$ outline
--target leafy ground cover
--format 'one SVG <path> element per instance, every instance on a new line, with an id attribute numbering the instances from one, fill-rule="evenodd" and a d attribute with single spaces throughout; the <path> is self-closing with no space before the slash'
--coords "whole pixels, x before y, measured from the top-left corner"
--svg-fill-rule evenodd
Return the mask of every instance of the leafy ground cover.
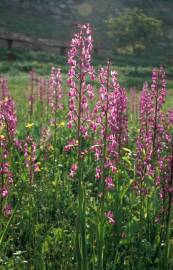
<path id="1" fill-rule="evenodd" d="M 98 269 L 171 270 L 173 266 L 172 254 L 173 250 L 173 217 L 172 213 L 173 193 L 173 125 L 171 65 L 168 65 L 168 78 L 167 91 L 164 67 L 152 69 L 141 64 L 137 71 L 131 63 L 132 59 L 126 59 L 129 65 L 119 67 L 116 73 L 118 57 L 116 66 L 102 59 L 94 59 L 95 69 L 92 64 L 91 53 L 93 47 L 91 33 L 89 25 L 80 25 L 72 41 L 67 60 L 50 56 L 48 60 L 41 61 L 46 55 L 35 54 L 25 62 L 17 61 L 11 64 L 2 62 L 0 68 L 2 75 L 0 79 L 0 184 L 0 269 Z M 58 63 L 63 68 L 50 68 Z M 119 62 L 124 61 L 119 55 Z M 128 90 L 123 89 L 126 85 Z"/>

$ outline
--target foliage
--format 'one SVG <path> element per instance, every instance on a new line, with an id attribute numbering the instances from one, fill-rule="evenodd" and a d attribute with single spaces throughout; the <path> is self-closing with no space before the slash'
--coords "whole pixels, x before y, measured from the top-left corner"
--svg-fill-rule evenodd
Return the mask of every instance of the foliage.
<path id="1" fill-rule="evenodd" d="M 172 239 L 173 209 L 172 205 L 173 195 L 173 110 L 165 106 L 166 94 L 169 98 L 170 93 L 166 91 L 166 81 L 163 67 L 153 69 L 151 78 L 140 93 L 134 88 L 129 92 L 124 89 L 119 81 L 118 74 L 109 62 L 96 71 L 92 65 L 91 51 L 92 47 L 92 38 L 89 25 L 80 25 L 71 43 L 71 48 L 68 54 L 69 71 L 64 80 L 60 68 L 52 68 L 49 78 L 41 76 L 32 69 L 28 76 L 9 78 L 10 88 L 4 75 L 0 77 L 0 262 L 1 270 L 20 269 L 58 269 L 62 270 L 69 269 L 144 270 L 170 270 L 173 266 L 172 252 L 173 248 Z"/>
<path id="2" fill-rule="evenodd" d="M 135 8 L 131 9 L 127 9 L 123 10 L 121 14 L 115 17 L 111 17 L 107 20 L 108 34 L 112 39 L 115 45 L 114 47 L 118 49 L 127 50 L 125 51 L 131 50 L 135 54 L 139 54 L 147 49 L 152 45 L 153 46 L 163 35 L 162 26 L 162 22 L 159 20 L 144 14 L 142 10 Z"/>

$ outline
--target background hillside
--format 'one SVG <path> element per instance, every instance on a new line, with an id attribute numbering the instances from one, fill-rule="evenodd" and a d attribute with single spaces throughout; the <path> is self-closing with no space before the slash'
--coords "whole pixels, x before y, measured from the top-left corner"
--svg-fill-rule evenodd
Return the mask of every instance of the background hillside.
<path id="1" fill-rule="evenodd" d="M 30 37 L 44 38 L 62 40 L 66 41 L 69 40 L 74 27 L 75 23 L 80 22 L 91 22 L 94 28 L 95 38 L 98 43 L 104 44 L 107 42 L 105 21 L 109 15 L 117 14 L 119 11 L 125 7 L 132 7 L 136 6 L 141 8 L 149 15 L 163 20 L 165 26 L 165 30 L 170 38 L 172 34 L 171 30 L 173 25 L 173 19 L 171 11 L 173 8 L 173 1 L 169 0 L 147 0 L 143 1 L 133 0 L 89 0 L 85 1 L 81 0 L 7 0 L 0 0 L 0 32 L 15 32 L 24 34 Z"/>
<path id="2" fill-rule="evenodd" d="M 171 10 L 173 10 L 173 0 L 110 0 L 16 0 L 0 0 L 0 33 L 12 33 L 12 32 L 21 34 L 29 38 L 38 39 L 54 39 L 61 43 L 68 44 L 76 26 L 76 23 L 83 22 L 89 22 L 93 26 L 95 43 L 97 45 L 109 48 L 113 48 L 114 41 L 109 40 L 107 34 L 106 19 L 110 16 L 114 16 L 118 15 L 120 11 L 127 7 L 136 7 L 141 9 L 149 16 L 154 17 L 163 21 L 164 31 L 165 35 L 161 42 L 155 45 L 150 49 L 145 51 L 140 57 L 133 55 L 122 54 L 118 52 L 109 50 L 105 51 L 100 51 L 98 55 L 94 55 L 94 64 L 98 66 L 105 63 L 105 59 L 109 58 L 121 75 L 124 86 L 130 87 L 134 85 L 141 87 L 143 83 L 144 79 L 149 79 L 152 67 L 164 64 L 167 70 L 167 75 L 170 81 L 167 83 L 172 83 L 172 77 L 173 71 L 172 67 L 173 61 L 173 18 Z M 13 63 L 7 61 L 8 57 L 7 43 L 0 40 L 0 74 L 7 73 L 13 75 L 18 74 L 18 72 L 28 72 L 33 68 L 41 75 L 48 75 L 52 66 L 61 65 L 63 71 L 65 74 L 67 70 L 66 57 L 60 55 L 59 51 L 54 52 L 52 48 L 45 52 L 40 46 L 34 51 L 29 50 L 23 44 L 23 47 L 13 47 Z"/>

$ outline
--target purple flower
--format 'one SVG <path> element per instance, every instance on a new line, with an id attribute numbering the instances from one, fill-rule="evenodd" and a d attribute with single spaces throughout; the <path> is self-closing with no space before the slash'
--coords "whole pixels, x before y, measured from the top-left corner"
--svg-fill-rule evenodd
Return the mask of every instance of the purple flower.
<path id="1" fill-rule="evenodd" d="M 114 190 L 115 186 L 114 182 L 113 184 L 113 179 L 111 177 L 107 177 L 105 180 L 106 189 L 109 190 Z"/>
<path id="2" fill-rule="evenodd" d="M 7 188 L 5 187 L 1 190 L 1 194 L 3 198 L 6 198 L 7 197 L 9 193 Z"/>
<path id="3" fill-rule="evenodd" d="M 7 217 L 11 216 L 12 212 L 12 206 L 9 204 L 8 204 L 4 206 L 3 209 L 3 213 L 5 217 Z"/>
<path id="4" fill-rule="evenodd" d="M 62 98 L 62 81 L 61 70 L 58 68 L 54 68 L 54 66 L 51 70 L 51 74 L 50 76 L 48 88 L 49 88 L 49 103 L 51 107 L 51 109 L 54 114 L 56 113 L 58 109 L 62 109 L 62 104 L 60 102 Z"/>
<path id="5" fill-rule="evenodd" d="M 89 108 L 88 103 L 88 98 L 91 99 L 94 97 L 93 87 L 91 83 L 86 83 L 87 76 L 89 76 L 91 80 L 95 80 L 94 70 L 91 64 L 91 53 L 93 49 L 93 40 L 91 36 L 91 30 L 89 24 L 85 24 L 83 25 L 78 25 L 79 32 L 75 34 L 72 40 L 70 45 L 70 49 L 68 53 L 68 64 L 70 65 L 70 69 L 68 73 L 68 77 L 67 82 L 70 88 L 69 93 L 69 100 L 68 127 L 71 128 L 75 126 L 73 125 L 78 123 L 78 116 L 81 117 L 84 122 L 86 127 L 82 126 L 80 128 L 81 135 L 87 138 L 88 134 L 87 130 L 88 128 L 87 124 L 90 118 Z M 78 114 L 78 108 L 80 101 L 80 116 Z"/>
<path id="6" fill-rule="evenodd" d="M 16 130 L 17 120 L 16 113 L 15 104 L 12 98 L 13 97 L 8 96 L 7 98 L 6 96 L 2 102 L 0 102 L 0 122 L 3 123 L 6 128 L 8 139 L 12 142 L 16 134 Z"/>
<path id="7" fill-rule="evenodd" d="M 72 164 L 70 173 L 70 177 L 72 177 L 73 178 L 76 174 L 78 169 L 78 165 L 75 163 L 73 164 Z"/>
<path id="8" fill-rule="evenodd" d="M 36 144 L 31 136 L 27 136 L 24 143 L 23 149 L 25 161 L 25 164 L 29 172 L 29 178 L 30 184 L 33 184 L 35 171 L 36 167 Z"/>
<path id="9" fill-rule="evenodd" d="M 109 224 L 114 225 L 115 223 L 116 222 L 112 211 L 109 211 L 105 213 L 107 219 Z"/>

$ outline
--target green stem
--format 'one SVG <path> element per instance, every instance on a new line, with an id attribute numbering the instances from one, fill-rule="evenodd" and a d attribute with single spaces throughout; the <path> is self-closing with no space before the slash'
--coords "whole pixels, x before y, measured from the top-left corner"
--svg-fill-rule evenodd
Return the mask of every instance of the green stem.
<path id="1" fill-rule="evenodd" d="M 166 222 L 166 241 L 165 254 L 164 258 L 166 259 L 165 264 L 165 270 L 169 269 L 168 268 L 169 257 L 170 249 L 170 231 L 171 215 L 172 198 L 172 194 L 170 191 L 168 201 L 168 206 Z M 171 173 L 170 177 L 169 186 L 172 187 L 173 183 L 173 140 L 172 142 L 171 149 L 172 147 L 171 154 L 171 162 L 170 167 L 171 165 Z"/>
<path id="2" fill-rule="evenodd" d="M 106 174 L 105 167 L 107 151 L 107 145 L 108 125 L 108 111 L 109 101 L 108 96 L 109 90 L 109 86 L 110 66 L 110 62 L 108 62 L 107 71 L 108 72 L 107 77 L 106 89 L 107 89 L 106 109 L 105 110 L 105 124 L 104 122 L 105 129 L 103 141 L 104 142 L 103 149 L 102 168 L 102 175 L 101 190 L 102 194 L 100 204 L 100 209 L 98 231 L 98 270 L 102 270 L 103 269 L 104 249 L 104 230 L 105 230 L 104 226 L 105 222 L 104 223 L 105 215 L 104 217 L 105 193 L 105 180 Z"/>
<path id="3" fill-rule="evenodd" d="M 17 205 L 16 203 L 16 207 L 15 207 L 11 216 L 9 219 L 8 223 L 7 224 L 0 237 L 0 251 L 2 250 L 3 244 L 2 246 L 5 237 L 8 231 L 10 225 L 11 225 L 14 215 L 15 214 L 17 209 L 19 205 L 20 202 L 21 204 L 21 200 L 23 195 L 22 193 L 19 199 Z"/>
<path id="4" fill-rule="evenodd" d="M 80 128 L 81 130 L 81 119 L 82 115 L 81 114 L 82 88 L 82 84 L 83 80 L 82 75 L 82 67 L 80 63 L 80 74 L 79 78 L 80 78 L 79 85 L 79 89 L 78 110 L 78 115 L 77 130 L 78 150 L 78 212 L 76 226 L 76 252 L 78 263 L 78 269 L 83 270 L 87 270 L 87 258 L 86 237 L 86 230 L 85 211 L 85 187 L 83 182 L 82 157 L 81 152 L 82 148 L 81 133 Z"/>

